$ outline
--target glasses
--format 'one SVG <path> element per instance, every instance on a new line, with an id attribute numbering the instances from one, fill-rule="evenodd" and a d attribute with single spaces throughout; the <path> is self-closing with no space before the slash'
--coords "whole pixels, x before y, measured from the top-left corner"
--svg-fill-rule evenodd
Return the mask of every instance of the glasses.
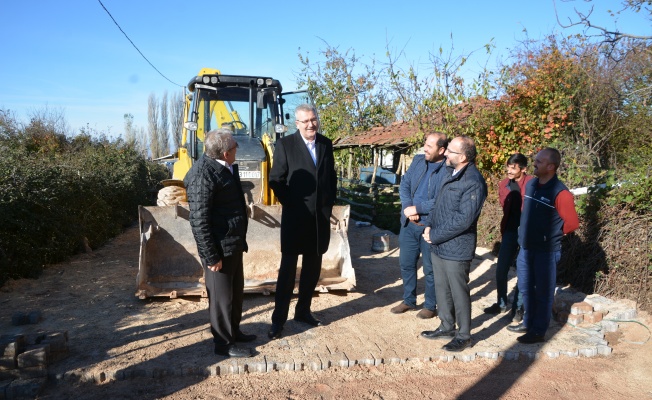
<path id="1" fill-rule="evenodd" d="M 453 151 L 448 148 L 447 147 L 446 151 L 453 154 L 463 154 L 460 152 Z"/>
<path id="2" fill-rule="evenodd" d="M 301 121 L 303 120 L 297 120 L 297 122 L 299 122 L 303 124 L 306 124 L 311 123 L 315 125 L 318 123 L 318 120 L 315 118 L 307 120 Z"/>
<path id="3" fill-rule="evenodd" d="M 231 151 L 239 147 L 239 145 L 236 141 L 235 145 L 228 149 L 230 150 L 227 151 Z"/>

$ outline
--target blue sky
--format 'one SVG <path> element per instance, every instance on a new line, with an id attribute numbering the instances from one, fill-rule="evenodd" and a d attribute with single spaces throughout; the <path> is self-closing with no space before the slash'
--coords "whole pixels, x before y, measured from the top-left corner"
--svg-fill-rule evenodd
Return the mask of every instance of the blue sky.
<path id="1" fill-rule="evenodd" d="M 175 84 L 171 83 L 156 72 L 128 41 L 97 0 L 44 0 L 22 1 L 0 0 L 0 102 L 0 108 L 12 110 L 20 120 L 26 120 L 32 112 L 45 109 L 62 111 L 73 131 L 85 125 L 114 137 L 123 133 L 123 114 L 133 113 L 136 126 L 147 127 L 147 97 L 153 92 L 159 99 L 166 90 L 170 93 L 178 91 L 203 67 L 219 68 L 224 74 L 263 75 L 280 79 L 286 91 L 297 89 L 295 77 L 301 67 L 298 56 L 299 52 L 316 59 L 327 43 L 343 52 L 350 48 L 366 60 L 372 57 L 385 61 L 386 44 L 394 53 L 403 48 L 407 62 L 426 65 L 429 53 L 441 47 L 448 50 L 452 33 L 455 54 L 463 54 L 481 48 L 493 38 L 496 48 L 489 65 L 497 59 L 508 57 L 510 49 L 526 38 L 539 39 L 555 31 L 564 31 L 557 24 L 552 0 L 446 1 L 427 0 L 409 1 L 348 1 L 334 0 L 325 2 L 287 1 L 240 1 L 102 0 L 104 5 L 131 39 L 153 65 Z M 606 10 L 619 8 L 620 0 L 595 0 L 595 24 L 651 36 L 651 22 L 641 17 L 631 18 L 621 17 L 616 25 Z M 584 1 L 568 2 L 557 0 L 557 9 L 564 20 L 574 16 L 573 7 L 587 12 L 588 6 Z M 469 70 L 477 69 L 484 56 L 475 63 L 469 63 Z"/>

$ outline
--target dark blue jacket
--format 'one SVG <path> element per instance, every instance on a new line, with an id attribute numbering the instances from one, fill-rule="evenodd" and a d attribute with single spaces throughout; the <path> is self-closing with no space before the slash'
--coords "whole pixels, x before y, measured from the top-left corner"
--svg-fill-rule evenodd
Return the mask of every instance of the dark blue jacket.
<path id="1" fill-rule="evenodd" d="M 452 176 L 453 168 L 447 167 L 442 183 L 438 191 L 433 208 L 430 213 L 427 225 L 431 227 L 430 233 L 431 249 L 437 256 L 445 260 L 460 261 L 469 261 L 474 258 L 477 240 L 477 223 L 482 207 L 487 195 L 487 186 L 484 179 L 473 163 L 467 165 L 454 176 Z"/>
<path id="2" fill-rule="evenodd" d="M 544 184 L 539 186 L 539 178 L 533 179 L 527 183 L 524 201 L 523 210 L 521 214 L 518 243 L 521 247 L 528 250 L 535 250 L 551 252 L 561 250 L 561 240 L 563 236 L 563 228 L 564 222 L 560 216 L 555 206 L 555 201 L 558 194 L 564 190 L 568 190 L 566 186 L 555 176 Z"/>
<path id="3" fill-rule="evenodd" d="M 411 206 L 416 206 L 418 213 L 425 219 L 429 213 L 434 203 L 434 198 L 441 181 L 441 177 L 446 175 L 445 160 L 434 164 L 434 171 L 433 169 L 427 178 L 426 173 L 427 162 L 424 154 L 417 154 L 405 174 L 401 179 L 399 190 L 399 194 L 401 202 L 401 212 L 400 216 L 401 226 L 405 226 L 406 218 L 403 212 L 404 209 Z M 413 203 L 415 193 L 419 184 L 424 179 L 428 179 L 428 201 L 417 204 Z"/>

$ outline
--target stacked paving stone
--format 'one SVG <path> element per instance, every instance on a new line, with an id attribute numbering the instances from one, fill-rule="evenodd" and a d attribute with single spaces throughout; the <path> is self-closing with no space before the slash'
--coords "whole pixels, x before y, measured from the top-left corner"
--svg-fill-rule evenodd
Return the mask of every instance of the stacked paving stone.
<path id="1" fill-rule="evenodd" d="M 48 365 L 67 357 L 69 353 L 67 331 L 41 332 L 0 336 L 0 400 L 28 398 L 35 398 L 42 390 L 48 379 Z M 16 326 L 29 323 L 34 324 L 41 320 L 40 312 L 32 312 L 28 313 L 15 313 L 11 320 Z"/>

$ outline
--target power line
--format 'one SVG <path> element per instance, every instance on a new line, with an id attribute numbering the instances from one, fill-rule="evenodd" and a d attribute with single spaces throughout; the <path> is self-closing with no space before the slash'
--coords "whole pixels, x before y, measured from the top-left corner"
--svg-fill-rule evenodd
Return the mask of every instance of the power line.
<path id="1" fill-rule="evenodd" d="M 124 31 L 110 13 L 104 5 L 101 0 L 98 1 L 102 7 L 113 21 L 118 28 L 124 35 L 127 39 L 138 52 L 149 64 L 153 69 L 157 71 L 160 75 L 171 83 L 175 85 L 185 89 L 185 86 L 180 85 L 172 81 L 168 78 L 156 68 L 138 48 Z"/>

